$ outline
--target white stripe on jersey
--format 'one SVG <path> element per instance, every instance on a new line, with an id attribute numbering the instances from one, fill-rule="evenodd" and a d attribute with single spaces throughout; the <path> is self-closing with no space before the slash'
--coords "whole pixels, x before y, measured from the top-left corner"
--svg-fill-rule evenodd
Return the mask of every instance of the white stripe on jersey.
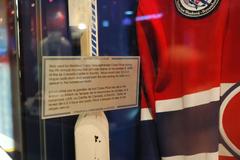
<path id="1" fill-rule="evenodd" d="M 189 156 L 183 155 L 174 156 L 168 157 L 162 157 L 162 160 L 218 160 L 218 152 L 215 152 L 211 153 L 201 153 L 193 155 L 187 155 Z"/>
<path id="2" fill-rule="evenodd" d="M 219 154 L 220 156 L 233 157 L 233 155 L 221 144 L 218 145 Z"/>
<path id="3" fill-rule="evenodd" d="M 227 90 L 229 90 L 232 86 L 236 84 L 237 83 L 221 83 L 221 96 L 223 96 Z"/>
<path id="4" fill-rule="evenodd" d="M 149 108 L 142 108 L 141 111 L 141 121 L 153 120 L 153 118 L 151 112 Z"/>
<path id="5" fill-rule="evenodd" d="M 172 99 L 164 100 L 160 100 L 156 101 L 156 112 L 159 113 L 164 112 L 168 112 L 182 110 L 188 108 L 195 107 L 201 105 L 207 104 L 211 102 L 219 101 L 220 99 L 220 87 L 216 87 L 208 90 L 195 93 L 191 94 L 185 95 L 183 97 Z"/>

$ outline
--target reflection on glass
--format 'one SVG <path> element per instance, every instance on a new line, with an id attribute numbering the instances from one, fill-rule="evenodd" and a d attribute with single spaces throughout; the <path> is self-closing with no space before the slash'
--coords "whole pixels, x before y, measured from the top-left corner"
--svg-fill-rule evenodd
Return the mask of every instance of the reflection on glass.
<path id="1" fill-rule="evenodd" d="M 14 145 L 13 138 L 13 131 L 12 112 L 12 105 L 11 100 L 12 102 L 11 95 L 11 88 L 10 69 L 9 65 L 6 63 L 0 63 L 0 89 L 1 87 L 0 96 L 0 146 L 6 150 L 9 151 L 13 150 Z"/>
<path id="2" fill-rule="evenodd" d="M 6 26 L 7 22 L 5 21 L 7 21 L 6 14 L 6 8 L 5 8 L 6 6 L 4 5 L 4 1 L 0 1 L 0 56 L 1 56 L 5 54 L 6 54 L 7 48 L 7 31 Z"/>
<path id="3" fill-rule="evenodd" d="M 11 86 L 11 82 L 10 65 L 9 64 L 7 54 L 8 56 L 8 38 L 7 17 L 7 12 L 6 7 L 7 9 L 6 1 L 1 0 L 0 3 L 0 147 L 4 149 L 6 151 L 12 152 L 14 150 L 13 129 L 12 107 L 12 99 Z"/>
<path id="4" fill-rule="evenodd" d="M 46 56 L 59 56 L 70 55 L 71 51 L 71 46 L 69 41 L 64 37 L 60 31 L 51 31 L 49 32 L 47 37 L 43 39 L 42 48 L 43 46 L 43 54 Z"/>
<path id="5" fill-rule="evenodd" d="M 5 28 L 0 25 L 0 56 L 3 55 L 5 55 L 7 51 L 7 32 L 6 28 Z M 1 18 L 0 20 L 0 24 L 4 22 L 2 22 L 3 20 L 1 22 Z"/>
<path id="6" fill-rule="evenodd" d="M 70 43 L 64 35 L 63 31 L 66 23 L 66 19 L 64 9 L 63 10 L 60 6 L 59 8 L 54 8 L 47 10 L 46 18 L 47 32 L 47 36 L 43 39 L 42 43 L 43 51 L 43 55 L 46 56 L 59 56 L 70 55 L 71 53 L 71 45 Z"/>

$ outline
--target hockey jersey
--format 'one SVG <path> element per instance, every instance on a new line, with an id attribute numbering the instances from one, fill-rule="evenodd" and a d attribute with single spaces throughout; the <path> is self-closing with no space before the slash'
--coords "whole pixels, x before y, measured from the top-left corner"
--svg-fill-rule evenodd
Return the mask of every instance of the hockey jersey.
<path id="1" fill-rule="evenodd" d="M 228 158 L 240 157 L 240 139 L 239 135 L 240 129 L 239 125 L 240 120 L 236 117 L 240 112 L 239 106 L 240 102 L 239 92 L 240 68 L 238 64 L 239 55 L 238 50 L 240 31 L 240 22 L 239 18 L 240 5 L 237 0 L 170 0 L 140 0 L 136 19 L 137 25 L 139 52 L 141 57 L 142 75 L 142 97 L 141 136 L 142 142 L 141 159 L 157 159 L 176 160 L 180 159 L 199 160 L 217 160 L 219 157 L 224 160 Z"/>

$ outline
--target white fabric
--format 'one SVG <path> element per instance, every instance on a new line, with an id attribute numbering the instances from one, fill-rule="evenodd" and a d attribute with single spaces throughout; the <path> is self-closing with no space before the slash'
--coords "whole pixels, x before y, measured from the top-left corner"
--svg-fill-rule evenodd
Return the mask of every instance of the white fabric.
<path id="1" fill-rule="evenodd" d="M 182 155 L 167 157 L 162 157 L 162 160 L 218 160 L 218 152 L 214 152 L 212 153 L 201 153 L 193 155 L 188 156 L 186 155 Z"/>
<path id="2" fill-rule="evenodd" d="M 159 113 L 164 112 L 168 112 L 182 110 L 188 108 L 195 107 L 201 105 L 207 104 L 211 102 L 218 101 L 219 101 L 220 97 L 220 87 L 216 87 L 208 90 L 195 93 L 191 94 L 185 95 L 182 97 L 173 99 L 163 100 L 156 101 L 156 112 Z"/>
<path id="3" fill-rule="evenodd" d="M 219 144 L 219 154 L 220 156 L 233 157 L 233 155 L 221 144 Z"/>
<path id="4" fill-rule="evenodd" d="M 149 108 L 142 108 L 141 111 L 141 121 L 153 120 L 153 117 L 152 116 Z"/>

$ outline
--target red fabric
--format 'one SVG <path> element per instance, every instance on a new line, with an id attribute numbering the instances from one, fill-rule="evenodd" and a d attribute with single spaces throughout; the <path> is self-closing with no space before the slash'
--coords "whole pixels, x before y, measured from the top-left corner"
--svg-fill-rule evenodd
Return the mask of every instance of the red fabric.
<path id="1" fill-rule="evenodd" d="M 219 159 L 220 160 L 237 160 L 237 158 L 224 156 L 220 156 Z"/>
<path id="2" fill-rule="evenodd" d="M 240 4 L 238 0 L 230 0 L 230 6 L 227 26 L 224 43 L 222 61 L 222 74 L 221 81 L 224 83 L 228 83 L 239 82 L 240 80 L 240 56 L 239 52 L 240 42 Z"/>
<path id="3" fill-rule="evenodd" d="M 202 18 L 196 19 L 187 18 L 178 13 L 173 1 L 165 0 L 140 0 L 137 15 L 137 28 L 139 51 L 141 58 L 141 62 L 143 82 L 143 87 L 145 95 L 144 107 L 149 106 L 155 113 L 155 100 L 166 100 L 174 98 L 179 98 L 185 95 L 202 91 L 208 90 L 214 87 L 219 87 L 221 83 L 236 83 L 240 82 L 240 55 L 239 51 L 240 41 L 240 4 L 238 0 L 221 0 L 219 6 L 210 14 Z M 231 133 L 226 133 L 233 135 L 231 140 L 238 146 L 240 145 L 239 132 L 238 121 L 240 110 L 239 106 L 240 100 L 234 98 L 231 103 L 236 106 L 226 110 L 224 122 L 228 122 L 223 126 L 228 126 Z M 221 156 L 219 160 L 235 160 L 235 158 Z M 233 112 L 235 113 L 233 118 Z"/>
<path id="4" fill-rule="evenodd" d="M 240 148 L 240 135 L 239 137 L 240 129 L 240 115 L 239 117 L 240 111 L 239 107 L 240 101 L 240 93 L 239 93 L 234 97 L 232 98 L 225 110 L 223 117 L 223 123 L 224 129 L 229 138 L 234 145 L 238 148 Z"/>
<path id="5" fill-rule="evenodd" d="M 173 2 L 169 3 L 169 0 L 140 0 L 137 16 L 139 17 L 150 16 L 160 17 L 150 19 L 137 21 L 138 41 L 142 65 L 143 80 L 149 102 L 149 105 L 154 112 L 155 108 L 154 105 L 156 100 L 175 98 L 188 94 L 209 89 L 220 85 L 221 63 L 221 57 L 228 13 L 229 0 L 221 1 L 225 4 L 220 6 L 217 11 L 205 18 L 197 19 L 192 19 L 186 18 L 178 13 Z"/>

